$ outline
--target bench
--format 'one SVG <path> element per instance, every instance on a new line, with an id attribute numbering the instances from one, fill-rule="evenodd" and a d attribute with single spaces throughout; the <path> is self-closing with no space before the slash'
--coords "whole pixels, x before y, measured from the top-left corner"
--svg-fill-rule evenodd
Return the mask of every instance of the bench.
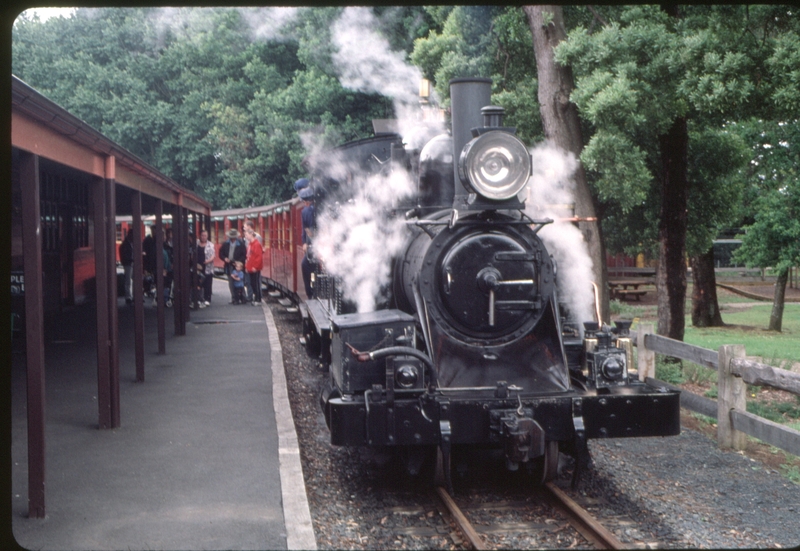
<path id="1" fill-rule="evenodd" d="M 624 298 L 628 296 L 634 297 L 638 300 L 647 292 L 646 290 L 630 289 L 615 289 L 611 291 L 614 298 Z"/>

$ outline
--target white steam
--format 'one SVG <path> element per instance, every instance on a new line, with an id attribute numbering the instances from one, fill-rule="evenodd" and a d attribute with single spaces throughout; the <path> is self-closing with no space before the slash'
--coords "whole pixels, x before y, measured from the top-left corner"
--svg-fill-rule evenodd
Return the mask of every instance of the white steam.
<path id="1" fill-rule="evenodd" d="M 254 38 L 258 40 L 276 40 L 285 38 L 284 32 L 288 24 L 292 22 L 298 15 L 300 8 L 294 7 L 258 7 L 256 8 L 237 8 L 252 30 Z"/>
<path id="2" fill-rule="evenodd" d="M 419 85 L 422 79 L 422 73 L 418 68 L 408 63 L 403 52 L 391 51 L 388 40 L 377 31 L 379 24 L 369 7 L 349 7 L 344 9 L 340 17 L 332 26 L 332 41 L 336 49 L 332 59 L 339 76 L 340 83 L 347 88 L 367 93 L 377 93 L 392 99 L 398 124 L 398 132 L 411 147 L 423 147 L 425 136 L 419 134 L 421 113 L 419 106 Z"/>
<path id="3" fill-rule="evenodd" d="M 218 23 L 218 13 L 221 8 L 171 7 L 162 7 L 151 10 L 149 16 L 153 22 L 159 47 L 163 47 L 169 34 L 186 38 L 201 37 L 214 32 Z M 240 13 L 243 20 L 250 28 L 250 40 L 281 40 L 287 37 L 284 34 L 289 25 L 297 16 L 301 8 L 293 7 L 242 7 L 233 9 Z M 93 9 L 85 9 L 86 14 L 91 14 Z"/>
<path id="4" fill-rule="evenodd" d="M 341 277 L 344 295 L 356 303 L 359 312 L 367 312 L 376 309 L 376 301 L 381 293 L 381 286 L 389 282 L 392 258 L 401 251 L 405 241 L 404 221 L 400 219 L 386 216 L 384 210 L 393 207 L 397 198 L 409 195 L 413 190 L 413 184 L 404 171 L 398 171 L 387 177 L 377 175 L 363 180 L 364 190 L 351 201 L 336 208 L 330 208 L 318 215 L 317 224 L 320 233 L 314 242 L 315 249 L 323 260 L 328 273 Z"/>
<path id="5" fill-rule="evenodd" d="M 543 227 L 538 234 L 557 263 L 557 275 L 559 291 L 582 331 L 582 322 L 594 320 L 594 294 L 592 284 L 592 273 L 593 265 L 582 233 L 573 223 L 564 219 L 573 217 L 574 193 L 574 183 L 572 176 L 579 165 L 574 156 L 551 144 L 542 144 L 532 150 L 533 164 L 533 174 L 528 186 L 529 196 L 525 210 L 533 219 L 552 218 L 554 222 Z"/>
<path id="6" fill-rule="evenodd" d="M 403 53 L 391 51 L 387 39 L 374 30 L 378 27 L 378 22 L 368 7 L 349 7 L 344 9 L 339 19 L 332 26 L 332 41 L 337 50 L 332 57 L 335 66 L 340 75 L 340 82 L 344 87 L 368 93 L 379 93 L 405 105 L 417 103 L 417 87 L 421 79 L 421 72 L 417 68 L 405 62 Z"/>
<path id="7" fill-rule="evenodd" d="M 387 210 L 395 208 L 399 201 L 415 191 L 414 183 L 404 170 L 389 171 L 368 175 L 338 159 L 329 151 L 321 155 L 314 135 L 307 134 L 302 138 L 310 159 L 320 159 L 324 165 L 324 175 L 334 179 L 347 188 L 343 194 L 348 200 L 317 213 L 317 235 L 313 244 L 328 273 L 341 278 L 345 296 L 356 303 L 359 313 L 375 310 L 383 286 L 390 282 L 391 261 L 402 250 L 407 234 L 403 220 L 387 216 Z M 431 137 L 444 129 L 422 128 L 418 94 L 421 72 L 406 62 L 402 53 L 391 51 L 388 41 L 376 31 L 378 23 L 369 8 L 347 7 L 332 28 L 332 42 L 336 49 L 333 55 L 334 66 L 344 87 L 362 92 L 380 94 L 393 100 L 397 130 L 408 148 L 419 148 Z"/>

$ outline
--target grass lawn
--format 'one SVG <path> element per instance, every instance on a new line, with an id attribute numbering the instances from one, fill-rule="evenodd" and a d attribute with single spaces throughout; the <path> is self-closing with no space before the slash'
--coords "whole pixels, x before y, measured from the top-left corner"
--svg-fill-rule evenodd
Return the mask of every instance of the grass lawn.
<path id="1" fill-rule="evenodd" d="M 753 302 L 721 304 L 722 317 L 727 327 L 695 328 L 688 321 L 684 338 L 685 342 L 706 348 L 717 349 L 724 344 L 744 344 L 747 356 L 760 356 L 763 363 L 778 366 L 783 359 L 793 363 L 800 362 L 800 303 L 787 303 L 784 310 L 781 332 L 767 331 L 772 305 L 764 303 L 748 306 L 742 306 Z"/>
<path id="2" fill-rule="evenodd" d="M 728 344 L 744 344 L 747 355 L 760 357 L 763 363 L 777 366 L 787 363 L 800 363 L 800 303 L 785 303 L 781 332 L 767 331 L 772 307 L 772 302 L 757 302 L 718 288 L 718 299 L 725 327 L 699 328 L 691 326 L 691 283 L 687 291 L 685 342 L 706 348 L 717 350 L 720 346 Z M 612 301 L 612 319 L 627 318 L 634 320 L 633 331 L 639 321 L 647 321 L 657 324 L 657 307 L 653 305 L 640 305 L 629 302 Z"/>

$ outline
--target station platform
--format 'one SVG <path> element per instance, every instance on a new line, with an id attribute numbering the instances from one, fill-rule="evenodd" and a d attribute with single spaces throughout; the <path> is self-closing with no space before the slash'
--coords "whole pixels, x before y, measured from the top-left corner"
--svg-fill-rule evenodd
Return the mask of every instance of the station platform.
<path id="1" fill-rule="evenodd" d="M 27 549 L 99 550 L 316 549 L 285 381 L 280 345 L 268 306 L 231 305 L 226 281 L 215 280 L 211 307 L 191 311 L 184 336 L 175 336 L 171 309 L 166 310 L 166 354 L 158 355 L 155 306 L 145 297 L 145 382 L 135 383 L 133 308 L 119 299 L 120 363 L 120 428 L 98 430 L 95 305 L 72 308 L 48 325 L 45 332 L 46 390 L 46 519 L 28 519 L 27 438 L 24 347 L 11 352 L 11 515 L 9 531 L 17 545 Z"/>

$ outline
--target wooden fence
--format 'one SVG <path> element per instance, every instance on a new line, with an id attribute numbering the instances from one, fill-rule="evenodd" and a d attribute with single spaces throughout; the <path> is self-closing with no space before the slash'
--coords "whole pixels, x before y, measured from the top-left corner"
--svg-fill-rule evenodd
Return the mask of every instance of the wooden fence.
<path id="1" fill-rule="evenodd" d="M 746 384 L 774 387 L 800 396 L 800 374 L 746 359 L 744 345 L 723 345 L 717 352 L 654 334 L 654 323 L 640 323 L 636 340 L 639 380 L 681 390 L 681 406 L 704 415 L 717 419 L 717 438 L 720 446 L 739 450 L 745 447 L 745 435 L 749 435 L 800 457 L 800 431 L 767 420 L 746 411 Z M 655 379 L 655 353 L 676 357 L 717 371 L 718 397 L 716 401 L 691 393 Z"/>

